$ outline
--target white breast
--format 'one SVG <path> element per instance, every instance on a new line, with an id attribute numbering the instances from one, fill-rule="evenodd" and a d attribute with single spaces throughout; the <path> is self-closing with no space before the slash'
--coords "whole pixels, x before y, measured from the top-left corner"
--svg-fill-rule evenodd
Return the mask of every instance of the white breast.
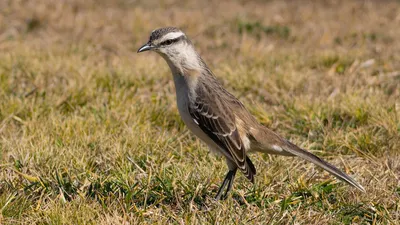
<path id="1" fill-rule="evenodd" d="M 219 150 L 219 146 L 215 144 L 215 142 L 204 133 L 195 121 L 191 116 L 189 112 L 188 103 L 189 105 L 189 92 L 187 83 L 183 76 L 179 75 L 174 75 L 174 81 L 176 90 L 176 94 L 178 110 L 182 119 L 191 132 L 192 132 L 209 146 L 210 150 L 213 150 L 214 153 L 220 153 L 222 152 L 217 150 Z"/>

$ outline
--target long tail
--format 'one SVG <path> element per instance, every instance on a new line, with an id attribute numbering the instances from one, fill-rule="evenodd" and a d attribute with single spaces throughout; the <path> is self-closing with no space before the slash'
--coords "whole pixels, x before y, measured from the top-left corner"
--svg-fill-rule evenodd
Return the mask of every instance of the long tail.
<path id="1" fill-rule="evenodd" d="M 282 148 L 289 153 L 299 157 L 313 163 L 327 171 L 341 180 L 344 181 L 360 190 L 360 191 L 365 192 L 365 191 L 364 187 L 359 184 L 352 178 L 334 166 L 318 157 L 307 151 L 302 149 L 294 144 L 288 141 L 284 140 L 284 141 L 286 145 Z"/>

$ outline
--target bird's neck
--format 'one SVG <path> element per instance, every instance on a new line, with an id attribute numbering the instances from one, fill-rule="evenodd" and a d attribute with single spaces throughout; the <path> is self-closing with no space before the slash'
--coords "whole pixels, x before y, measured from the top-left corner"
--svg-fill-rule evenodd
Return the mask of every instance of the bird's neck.
<path id="1" fill-rule="evenodd" d="M 163 56 L 170 68 L 173 77 L 178 99 L 179 98 L 184 96 L 181 94 L 188 95 L 187 97 L 192 98 L 196 96 L 195 91 L 198 84 L 199 79 L 203 76 L 206 69 L 203 62 L 199 56 L 194 52 L 196 55 L 196 57 L 189 58 L 185 58 L 181 57 L 179 61 L 173 57 L 169 57 Z"/>
<path id="2" fill-rule="evenodd" d="M 202 61 L 200 57 L 192 45 L 183 43 L 179 45 L 171 48 L 168 53 L 162 53 L 160 52 L 162 56 L 167 62 L 172 72 L 175 74 L 175 73 L 183 75 L 188 71 L 199 71 L 201 70 L 203 65 Z"/>

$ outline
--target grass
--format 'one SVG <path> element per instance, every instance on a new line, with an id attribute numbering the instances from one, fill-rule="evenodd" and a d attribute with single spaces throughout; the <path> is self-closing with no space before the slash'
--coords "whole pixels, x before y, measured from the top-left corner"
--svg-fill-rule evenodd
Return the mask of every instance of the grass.
<path id="1" fill-rule="evenodd" d="M 238 2 L 164 1 L 19 1 L 3 0 L 0 4 L 0 224 L 244 224 L 400 224 L 400 58 L 399 1 L 325 1 L 321 2 L 269 1 Z M 205 60 L 228 90 L 235 94 L 262 123 L 299 145 L 321 156 L 350 174 L 366 188 L 367 193 L 361 193 L 313 166 L 299 159 L 255 154 L 250 156 L 258 169 L 255 186 L 238 175 L 231 197 L 217 203 L 213 199 L 226 172 L 225 161 L 209 153 L 207 148 L 186 129 L 177 112 L 173 82 L 168 68 L 162 58 L 153 53 L 135 54 L 136 49 L 146 41 L 152 29 L 168 25 L 178 26 L 186 31 Z"/>

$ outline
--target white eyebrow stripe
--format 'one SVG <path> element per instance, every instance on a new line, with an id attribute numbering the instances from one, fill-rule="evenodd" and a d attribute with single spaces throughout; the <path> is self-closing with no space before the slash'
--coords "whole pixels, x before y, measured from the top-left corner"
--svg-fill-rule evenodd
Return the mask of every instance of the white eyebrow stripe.
<path id="1" fill-rule="evenodd" d="M 174 39 L 180 37 L 184 35 L 184 33 L 179 31 L 180 32 L 172 32 L 165 35 L 164 35 L 160 41 L 160 43 L 166 40 Z"/>

